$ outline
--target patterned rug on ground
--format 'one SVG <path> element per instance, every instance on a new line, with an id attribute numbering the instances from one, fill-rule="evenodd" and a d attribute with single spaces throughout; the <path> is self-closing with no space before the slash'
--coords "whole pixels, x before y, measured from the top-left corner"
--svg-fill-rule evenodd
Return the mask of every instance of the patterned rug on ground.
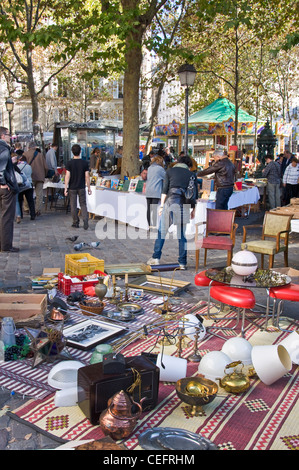
<path id="1" fill-rule="evenodd" d="M 184 429 L 201 434 L 218 446 L 219 450 L 299 450 L 298 420 L 299 416 L 298 388 L 299 380 L 299 367 L 294 365 L 290 372 L 270 386 L 263 384 L 256 375 L 250 378 L 250 388 L 244 393 L 237 395 L 227 393 L 220 387 L 217 395 L 213 402 L 204 407 L 204 416 L 190 416 L 186 411 L 186 407 L 177 396 L 174 383 L 160 382 L 157 407 L 141 416 L 132 435 L 122 442 L 129 450 L 141 450 L 137 437 L 150 427 L 170 427 Z M 41 400 L 32 399 L 14 412 L 17 418 L 53 436 L 69 441 L 96 440 L 104 436 L 100 426 L 92 426 L 89 421 L 78 406 L 66 407 L 56 407 L 54 403 L 54 393 Z M 277 344 L 289 334 L 270 328 L 265 332 L 247 321 L 245 326 L 246 338 L 252 345 L 269 344 Z M 144 339 L 140 339 L 127 346 L 122 352 L 126 356 L 137 356 L 143 351 L 160 352 L 162 347 L 157 342 L 157 336 L 150 335 Z M 199 343 L 198 350 L 201 356 L 210 351 L 221 350 L 224 341 L 218 337 L 207 334 Z M 188 362 L 187 376 L 196 376 L 198 364 Z M 194 352 L 194 346 L 192 342 L 183 349 L 182 357 L 186 358 Z M 177 355 L 176 345 L 164 346 L 164 355 Z M 229 329 L 226 333 L 227 340 L 234 334 Z M 206 312 L 206 306 L 198 311 L 203 316 Z M 289 329 L 295 330 L 295 325 L 286 323 Z M 227 324 L 224 317 L 219 326 Z M 258 320 L 257 324 L 262 325 L 262 320 Z"/>

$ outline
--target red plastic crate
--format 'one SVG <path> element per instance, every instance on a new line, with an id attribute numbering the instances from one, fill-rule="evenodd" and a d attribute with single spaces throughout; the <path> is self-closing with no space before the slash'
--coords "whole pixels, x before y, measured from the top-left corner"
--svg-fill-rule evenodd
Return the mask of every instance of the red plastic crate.
<path id="1" fill-rule="evenodd" d="M 71 276 L 73 277 L 82 280 L 82 282 L 78 282 L 74 283 L 73 284 L 72 279 L 65 279 L 64 277 L 64 273 L 59 273 L 58 276 L 58 289 L 64 294 L 68 296 L 69 295 L 74 292 L 78 291 L 80 292 L 84 292 L 84 289 L 91 286 L 95 286 L 98 282 L 98 279 L 86 281 L 83 280 L 85 276 Z M 106 274 L 100 271 L 97 270 L 93 273 L 102 276 L 106 276 Z"/>

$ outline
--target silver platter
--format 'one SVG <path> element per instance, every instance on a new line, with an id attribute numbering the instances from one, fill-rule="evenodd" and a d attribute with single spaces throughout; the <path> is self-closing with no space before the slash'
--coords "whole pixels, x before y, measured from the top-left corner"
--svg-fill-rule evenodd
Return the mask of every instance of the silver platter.
<path id="1" fill-rule="evenodd" d="M 217 446 L 201 435 L 193 433 L 183 429 L 158 427 L 156 428 L 152 428 L 147 430 L 138 437 L 139 443 L 143 449 L 148 450 L 218 450 Z"/>
<path id="2" fill-rule="evenodd" d="M 137 303 L 129 302 L 123 302 L 118 304 L 118 308 L 120 309 L 124 309 L 135 315 L 138 314 L 143 313 L 143 309 L 142 306 Z"/>

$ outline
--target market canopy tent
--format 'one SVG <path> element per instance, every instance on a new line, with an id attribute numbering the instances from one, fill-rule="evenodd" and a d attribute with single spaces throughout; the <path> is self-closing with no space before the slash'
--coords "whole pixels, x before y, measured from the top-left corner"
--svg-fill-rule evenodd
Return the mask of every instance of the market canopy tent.
<path id="1" fill-rule="evenodd" d="M 230 119 L 235 120 L 235 105 L 226 98 L 220 97 L 212 103 L 201 110 L 197 112 L 190 116 L 188 120 L 189 124 L 200 123 L 221 123 L 230 120 Z M 239 108 L 238 113 L 238 122 L 255 122 L 255 117 L 247 113 Z"/>

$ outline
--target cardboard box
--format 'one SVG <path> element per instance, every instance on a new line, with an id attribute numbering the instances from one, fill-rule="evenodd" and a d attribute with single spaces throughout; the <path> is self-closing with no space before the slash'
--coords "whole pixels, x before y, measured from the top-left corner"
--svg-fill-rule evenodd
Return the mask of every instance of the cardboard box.
<path id="1" fill-rule="evenodd" d="M 44 268 L 43 271 L 43 276 L 47 276 L 52 277 L 58 276 L 58 275 L 61 271 L 61 269 L 59 268 Z"/>
<path id="2" fill-rule="evenodd" d="M 299 205 L 299 198 L 291 198 L 290 201 L 291 205 Z"/>
<path id="3" fill-rule="evenodd" d="M 271 212 L 273 212 L 277 214 L 288 215 L 292 215 L 293 217 L 293 219 L 299 219 L 299 206 L 285 206 L 283 207 L 279 207 L 275 209 L 271 210 Z"/>
<path id="4" fill-rule="evenodd" d="M 0 318 L 7 317 L 11 317 L 15 320 L 22 320 L 30 318 L 39 315 L 45 315 L 47 308 L 47 295 L 43 294 L 0 294 Z"/>

